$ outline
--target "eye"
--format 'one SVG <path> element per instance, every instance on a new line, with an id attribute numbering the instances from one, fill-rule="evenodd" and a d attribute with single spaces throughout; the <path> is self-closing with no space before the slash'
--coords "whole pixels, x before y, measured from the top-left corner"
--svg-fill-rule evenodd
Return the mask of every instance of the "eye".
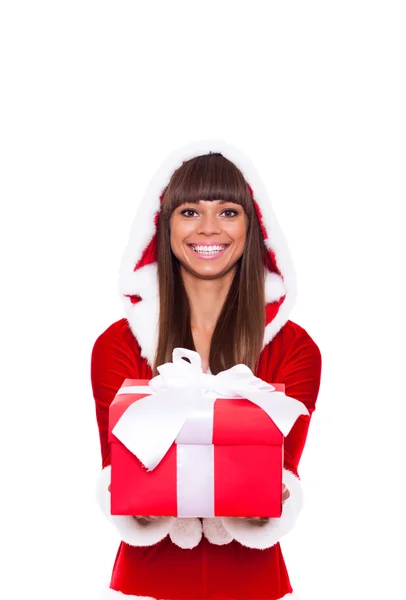
<path id="1" fill-rule="evenodd" d="M 222 213 L 222 214 L 229 213 L 225 215 L 228 218 L 233 218 L 233 217 L 238 215 L 240 211 L 233 209 L 225 209 Z M 185 217 L 189 217 L 190 216 L 186 213 L 196 213 L 198 212 L 194 209 L 188 208 L 189 209 L 184 209 L 179 213 Z"/>
<path id="2" fill-rule="evenodd" d="M 184 214 L 190 212 L 197 212 L 196 210 L 192 209 L 186 209 L 182 210 L 180 214 L 181 214 L 187 217 L 189 215 Z"/>
<path id="3" fill-rule="evenodd" d="M 222 212 L 225 213 L 234 213 L 234 214 L 230 216 L 232 217 L 238 215 L 238 211 L 233 209 L 226 209 L 226 210 Z"/>

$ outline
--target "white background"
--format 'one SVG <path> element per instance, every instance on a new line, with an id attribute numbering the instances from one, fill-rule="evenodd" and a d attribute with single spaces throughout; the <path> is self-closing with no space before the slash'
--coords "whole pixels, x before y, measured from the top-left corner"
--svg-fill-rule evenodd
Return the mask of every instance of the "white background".
<path id="1" fill-rule="evenodd" d="M 295 262 L 298 278 L 298 299 L 290 318 L 304 327 L 320 347 L 323 358 L 322 384 L 300 470 L 307 501 L 296 528 L 281 543 L 292 583 L 303 600 L 401 599 L 405 597 L 404 569 L 405 375 L 405 166 L 406 162 L 405 21 L 404 2 L 346 1 L 233 2 L 39 1 L 25 2 L 3 1 L 0 11 L 1 79 L 1 325 L 2 406 L 1 419 L 1 544 L 3 553 L 0 596 L 6 600 L 37 598 L 44 600 L 97 599 L 100 586 L 109 579 L 119 540 L 95 504 L 94 483 L 102 465 L 90 378 L 90 355 L 94 341 L 111 323 L 125 316 L 117 290 L 118 267 L 137 205 L 150 178 L 165 156 L 184 143 L 208 137 L 220 137 L 244 150 L 252 159 L 265 182 Z"/>

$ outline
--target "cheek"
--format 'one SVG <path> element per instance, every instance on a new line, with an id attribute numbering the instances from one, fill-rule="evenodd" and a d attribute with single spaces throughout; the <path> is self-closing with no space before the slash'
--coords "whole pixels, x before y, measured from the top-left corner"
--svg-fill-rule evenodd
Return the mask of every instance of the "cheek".
<path id="1" fill-rule="evenodd" d="M 245 239 L 247 232 L 247 226 L 245 222 L 243 222 L 240 227 L 241 237 L 244 237 Z"/>
<path id="2" fill-rule="evenodd" d="M 187 223 L 183 223 L 179 222 L 175 219 L 170 223 L 170 241 L 172 248 L 180 247 L 184 242 L 184 241 L 190 233 L 191 226 Z"/>
<path id="3" fill-rule="evenodd" d="M 179 227 L 178 222 L 176 218 L 174 218 L 169 221 L 169 232 L 171 243 L 176 243 L 176 241 L 178 237 L 178 233 Z"/>
<path id="4" fill-rule="evenodd" d="M 229 233 L 231 237 L 232 237 L 237 241 L 241 243 L 245 243 L 247 232 L 247 226 L 244 220 L 242 220 L 238 223 L 234 223 L 232 228 L 229 229 Z"/>
<path id="5" fill-rule="evenodd" d="M 247 216 L 246 217 L 246 214 L 243 222 L 241 226 L 241 235 L 245 242 L 247 236 L 249 221 Z"/>

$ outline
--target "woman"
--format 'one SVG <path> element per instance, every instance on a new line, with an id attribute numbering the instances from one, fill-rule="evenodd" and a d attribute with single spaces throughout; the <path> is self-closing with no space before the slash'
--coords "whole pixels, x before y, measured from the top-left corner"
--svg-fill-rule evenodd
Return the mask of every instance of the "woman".
<path id="1" fill-rule="evenodd" d="M 293 526 L 302 507 L 302 494 L 298 468 L 319 389 L 321 370 L 321 357 L 318 347 L 305 330 L 288 319 L 295 297 L 295 275 L 287 245 L 274 215 L 263 183 L 249 159 L 234 147 L 218 140 L 188 145 L 175 152 L 160 168 L 147 190 L 133 224 L 120 271 L 120 291 L 127 317 L 113 324 L 96 340 L 92 355 L 91 373 L 102 454 L 102 468 L 97 485 L 97 496 L 100 507 L 117 530 L 121 540 L 110 581 L 102 595 L 103 599 L 220 600 L 295 599 L 278 542 Z M 279 519 L 221 518 L 188 519 L 171 517 L 142 518 L 110 515 L 110 454 L 107 436 L 109 406 L 125 378 L 149 379 L 157 374 L 157 365 L 172 361 L 172 351 L 176 346 L 196 350 L 201 357 L 203 371 L 215 374 L 240 362 L 248 365 L 258 377 L 270 383 L 284 383 L 286 394 L 304 403 L 310 414 L 300 416 L 285 439 L 283 476 L 284 490 L 282 515 Z"/>

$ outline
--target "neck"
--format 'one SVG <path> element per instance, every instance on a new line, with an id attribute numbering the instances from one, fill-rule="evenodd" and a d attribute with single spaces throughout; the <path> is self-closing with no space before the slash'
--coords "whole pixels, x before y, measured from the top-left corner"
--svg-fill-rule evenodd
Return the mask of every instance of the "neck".
<path id="1" fill-rule="evenodd" d="M 213 279 L 200 279 L 191 274 L 181 267 L 181 274 L 187 295 L 189 299 L 191 312 L 191 325 L 192 331 L 196 330 L 212 334 L 231 285 L 235 271 L 233 269 L 221 277 Z"/>

